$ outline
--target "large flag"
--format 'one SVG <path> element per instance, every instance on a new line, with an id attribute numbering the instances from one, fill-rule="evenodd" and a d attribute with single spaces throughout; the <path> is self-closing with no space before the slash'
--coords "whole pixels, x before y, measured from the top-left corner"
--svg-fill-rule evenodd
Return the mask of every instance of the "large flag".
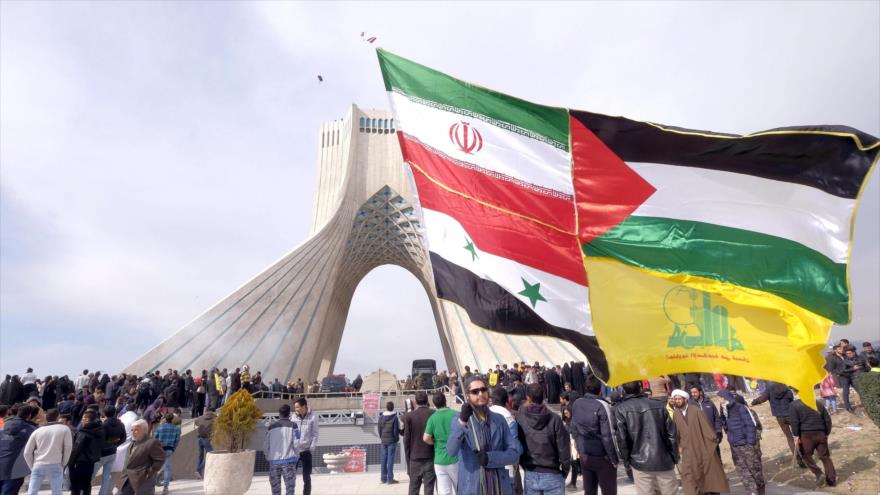
<path id="1" fill-rule="evenodd" d="M 848 266 L 852 224 L 859 194 L 880 150 L 877 139 L 850 128 L 836 126 L 783 128 L 742 136 L 675 128 L 585 112 L 571 111 L 574 175 L 578 197 L 585 262 L 592 286 L 591 303 L 596 334 L 609 359 L 610 373 L 616 383 L 664 373 L 711 371 L 776 380 L 807 391 L 824 377 L 822 352 L 833 322 L 850 322 Z M 596 157 L 609 154 L 617 158 L 617 165 L 633 173 L 626 182 L 604 180 L 610 160 L 598 166 Z M 601 220 L 602 212 L 623 206 L 633 213 L 615 226 Z M 633 190 L 649 190 L 652 194 L 631 199 Z"/>
<path id="2" fill-rule="evenodd" d="M 605 377 L 606 364 L 593 333 L 589 311 L 587 281 L 578 238 L 569 139 L 569 117 L 566 109 L 542 106 L 472 85 L 379 49 L 378 54 L 382 74 L 395 117 L 403 157 L 411 169 L 424 219 L 437 296 L 461 306 L 474 324 L 487 329 L 511 333 L 547 335 L 567 339 L 586 355 L 591 365 Z"/>
<path id="3" fill-rule="evenodd" d="M 380 65 L 399 127 L 404 160 L 410 164 L 425 216 L 429 250 L 439 296 L 462 306 L 475 324 L 497 331 L 553 335 L 568 339 L 585 352 L 595 372 L 612 384 L 663 374 L 690 371 L 722 372 L 777 380 L 803 388 L 822 379 L 820 350 L 825 344 L 832 321 L 848 323 L 850 302 L 847 270 L 852 220 L 860 190 L 880 150 L 877 139 L 845 127 L 788 128 L 741 136 L 687 130 L 534 104 L 472 85 L 381 50 Z"/>

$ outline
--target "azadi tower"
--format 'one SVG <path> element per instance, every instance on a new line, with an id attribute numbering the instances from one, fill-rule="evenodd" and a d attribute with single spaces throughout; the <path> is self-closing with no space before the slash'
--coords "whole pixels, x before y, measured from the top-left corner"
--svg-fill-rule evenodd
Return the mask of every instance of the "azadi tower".
<path id="1" fill-rule="evenodd" d="M 427 292 L 448 367 L 460 370 L 466 365 L 481 371 L 496 364 L 524 361 L 560 364 L 567 361 L 586 361 L 583 355 L 567 342 L 547 337 L 506 335 L 473 326 L 461 308 L 436 297 L 421 227 L 421 216 L 408 173 L 401 156 L 394 123 L 389 112 L 363 109 L 353 105 L 345 119 L 325 123 L 320 127 L 317 184 L 310 236 L 307 240 L 127 367 L 126 371 L 140 374 L 150 370 L 232 368 L 248 363 L 252 373 L 262 371 L 265 380 L 316 379 L 333 371 L 352 297 L 361 279 L 375 267 L 389 263 L 405 268 L 417 278 Z M 394 333 L 407 330 L 395 326 L 390 312 L 386 338 L 393 352 Z M 412 358 L 422 357 L 414 350 Z"/>

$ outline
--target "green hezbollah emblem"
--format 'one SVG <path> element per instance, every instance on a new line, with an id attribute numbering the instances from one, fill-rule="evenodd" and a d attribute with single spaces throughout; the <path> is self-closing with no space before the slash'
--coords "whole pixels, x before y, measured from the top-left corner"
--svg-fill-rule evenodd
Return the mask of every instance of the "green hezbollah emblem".
<path id="1" fill-rule="evenodd" d="M 686 287 L 679 286 L 672 289 L 664 296 L 663 307 L 665 315 L 674 325 L 674 330 L 668 341 L 667 346 L 671 348 L 721 347 L 731 351 L 744 350 L 742 344 L 736 337 L 736 330 L 729 325 L 727 308 L 719 304 L 713 306 L 710 293 Z"/>

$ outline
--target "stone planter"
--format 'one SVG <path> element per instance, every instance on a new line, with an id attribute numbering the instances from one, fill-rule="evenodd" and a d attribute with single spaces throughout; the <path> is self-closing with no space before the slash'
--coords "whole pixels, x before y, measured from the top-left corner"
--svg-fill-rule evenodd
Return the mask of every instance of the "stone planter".
<path id="1" fill-rule="evenodd" d="M 328 453 L 323 455 L 323 459 L 331 474 L 340 474 L 343 470 L 350 457 L 350 453 L 342 453 L 336 454 Z"/>
<path id="2" fill-rule="evenodd" d="M 223 451 L 215 451 L 207 453 L 204 477 L 204 495 L 244 495 L 250 488 L 253 477 L 256 451 L 252 450 L 246 450 L 241 452 L 231 453 Z"/>

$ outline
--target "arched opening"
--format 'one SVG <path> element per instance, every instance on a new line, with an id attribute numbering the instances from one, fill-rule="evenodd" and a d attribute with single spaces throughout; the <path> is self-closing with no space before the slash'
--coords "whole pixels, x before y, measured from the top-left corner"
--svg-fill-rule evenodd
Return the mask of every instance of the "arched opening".
<path id="1" fill-rule="evenodd" d="M 383 265 L 372 270 L 363 278 L 355 290 L 346 321 L 334 369 L 334 375 L 343 373 L 352 380 L 359 373 L 364 376 L 380 368 L 390 371 L 402 380 L 410 374 L 412 361 L 416 359 L 436 359 L 438 369 L 447 369 L 438 331 L 427 294 L 419 280 L 408 271 L 396 265 Z"/>

